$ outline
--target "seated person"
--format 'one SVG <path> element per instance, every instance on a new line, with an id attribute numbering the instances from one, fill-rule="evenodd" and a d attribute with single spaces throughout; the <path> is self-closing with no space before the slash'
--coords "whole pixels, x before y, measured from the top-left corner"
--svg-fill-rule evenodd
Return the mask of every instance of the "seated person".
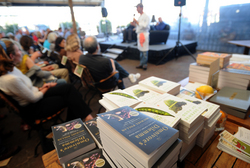
<path id="1" fill-rule="evenodd" d="M 95 81 L 99 81 L 106 78 L 111 75 L 111 74 L 117 70 L 120 73 L 118 73 L 106 81 L 97 86 L 102 89 L 108 89 L 118 84 L 118 88 L 120 89 L 124 89 L 125 87 L 122 81 L 122 79 L 128 77 L 132 83 L 135 83 L 137 79 L 139 79 L 140 75 L 139 73 L 135 74 L 130 74 L 125 70 L 123 69 L 121 65 L 114 60 L 103 57 L 100 52 L 100 47 L 95 37 L 93 36 L 88 36 L 84 41 L 85 50 L 89 53 L 85 55 L 81 54 L 79 58 L 79 64 L 85 65 L 89 70 L 92 76 Z M 78 49 L 80 48 L 79 44 L 79 40 L 75 40 L 77 41 L 72 41 L 71 46 L 66 46 L 67 54 L 68 57 L 69 55 L 68 50 L 71 49 L 75 49 L 75 52 L 74 50 L 70 50 L 70 54 L 74 53 L 78 54 Z M 119 84 L 118 80 L 120 80 Z"/>
<path id="2" fill-rule="evenodd" d="M 128 24 L 130 25 L 125 29 L 123 31 L 123 39 L 122 43 L 130 42 L 133 41 L 133 33 L 135 33 L 135 26 L 132 25 L 132 24 Z M 135 38 L 134 40 L 136 40 Z"/>
<path id="3" fill-rule="evenodd" d="M 67 82 L 63 79 L 60 79 L 56 80 L 56 79 L 51 72 L 47 71 L 42 71 L 39 66 L 35 65 L 35 64 L 27 54 L 26 54 L 21 57 L 21 62 L 17 65 L 16 66 L 21 72 L 27 76 L 32 80 L 33 86 L 42 87 L 44 83 L 44 82 L 48 82 L 55 81 L 55 79 L 58 84 L 64 84 Z M 19 49 L 21 48 L 20 44 L 16 41 L 14 41 L 5 39 L 3 40 L 8 50 L 9 48 L 11 49 L 15 44 Z M 7 49 L 7 54 L 9 54 L 8 51 Z"/>
<path id="4" fill-rule="evenodd" d="M 164 30 L 164 29 L 166 25 L 167 24 L 163 22 L 161 16 L 160 18 L 159 16 L 158 21 L 156 25 L 152 27 L 154 31 L 155 30 Z"/>
<path id="5" fill-rule="evenodd" d="M 28 36 L 22 36 L 20 40 L 20 43 L 24 51 L 24 57 L 29 57 L 29 54 L 32 54 L 30 58 L 35 62 L 42 54 L 38 51 L 37 51 L 33 53 L 30 51 L 30 47 L 33 43 L 33 39 Z M 50 71 L 55 76 L 60 79 L 64 79 L 67 83 L 71 82 L 69 80 L 69 74 L 67 69 L 65 68 L 57 68 L 60 67 L 56 64 L 51 64 L 53 65 L 48 65 L 40 68 L 45 71 Z M 45 64 L 48 64 L 46 63 L 48 62 L 44 61 Z M 39 62 L 37 65 L 39 66 Z"/>
<path id="6" fill-rule="evenodd" d="M 42 118 L 46 118 L 55 114 L 60 110 L 67 107 L 67 116 L 66 121 L 69 121 L 78 118 L 85 120 L 89 120 L 93 118 L 91 115 L 91 110 L 82 99 L 82 95 L 77 91 L 73 85 L 69 84 L 64 84 L 59 86 L 55 83 L 45 83 L 42 87 L 38 88 L 33 86 L 31 80 L 15 67 L 15 65 L 19 64 L 21 60 L 21 52 L 17 46 L 15 45 L 5 50 L 3 48 L 0 44 L 0 90 L 6 94 L 10 96 L 19 103 L 20 107 L 20 116 L 30 123 L 34 123 L 34 120 Z M 6 53 L 8 50 L 8 56 Z"/>
<path id="7" fill-rule="evenodd" d="M 66 47 L 65 47 L 67 54 L 68 59 L 72 61 L 72 62 L 79 63 L 79 59 L 80 55 L 84 54 L 83 53 L 81 49 L 79 48 L 81 48 L 80 44 L 80 40 L 77 34 L 71 34 L 71 36 L 70 34 L 66 40 Z"/>

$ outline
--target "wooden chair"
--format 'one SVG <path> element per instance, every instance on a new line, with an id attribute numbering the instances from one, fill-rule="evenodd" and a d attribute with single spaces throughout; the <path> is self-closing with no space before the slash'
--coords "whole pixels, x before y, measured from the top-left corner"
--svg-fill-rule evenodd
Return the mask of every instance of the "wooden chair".
<path id="1" fill-rule="evenodd" d="M 47 148 L 46 147 L 46 137 L 44 125 L 48 122 L 51 121 L 53 122 L 53 125 L 57 124 L 58 119 L 59 120 L 62 122 L 65 122 L 61 119 L 60 114 L 66 109 L 64 108 L 62 109 L 56 113 L 51 116 L 44 118 L 37 119 L 34 121 L 30 121 L 24 118 L 20 115 L 22 107 L 18 104 L 18 102 L 14 100 L 11 96 L 7 95 L 2 91 L 0 89 L 0 99 L 2 99 L 4 101 L 6 106 L 10 112 L 13 112 L 22 118 L 31 128 L 31 130 L 36 130 L 38 133 L 40 141 L 39 142 L 36 146 L 34 152 L 34 157 L 38 157 L 37 150 L 40 144 L 41 145 L 43 150 L 43 153 L 45 153 L 49 152 Z M 32 132 L 29 132 L 28 140 L 30 137 L 30 133 Z M 51 132 L 51 130 L 48 131 Z"/>
<path id="2" fill-rule="evenodd" d="M 112 77 L 116 74 L 120 72 L 116 71 L 111 74 L 111 75 L 106 78 L 99 81 L 98 82 L 94 81 L 94 80 L 91 74 L 86 66 L 79 64 L 78 63 L 74 72 L 76 75 L 80 77 L 82 83 L 82 87 L 83 86 L 88 89 L 88 90 L 84 97 L 84 99 L 85 101 L 88 94 L 91 90 L 94 91 L 94 95 L 93 93 L 90 99 L 89 98 L 88 105 L 89 105 L 91 101 L 97 93 L 102 97 L 102 94 L 110 91 L 115 90 L 116 87 L 119 82 L 114 86 L 109 87 L 111 88 L 105 89 L 99 88 L 97 85 L 102 83 L 106 81 Z M 77 73 L 77 72 L 80 67 L 82 69 L 81 72 L 82 73 Z M 99 113 L 102 107 L 101 107 L 98 112 Z"/>

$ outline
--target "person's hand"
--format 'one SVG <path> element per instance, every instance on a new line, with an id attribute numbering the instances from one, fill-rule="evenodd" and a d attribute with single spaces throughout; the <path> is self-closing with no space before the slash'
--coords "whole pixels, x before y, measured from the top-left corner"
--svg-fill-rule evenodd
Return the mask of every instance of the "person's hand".
<path id="1" fill-rule="evenodd" d="M 31 56 L 32 61 L 33 60 L 37 59 L 37 58 L 42 56 L 41 52 L 39 51 L 34 52 Z"/>
<path id="2" fill-rule="evenodd" d="M 43 61 L 44 64 L 48 65 L 50 63 L 47 61 Z"/>
<path id="3" fill-rule="evenodd" d="M 133 22 L 133 23 L 138 25 L 138 22 L 134 17 Z M 134 24 L 133 26 L 135 26 Z"/>
<path id="4" fill-rule="evenodd" d="M 50 65 L 40 68 L 45 71 L 50 71 L 54 70 L 54 67 Z"/>
<path id="5" fill-rule="evenodd" d="M 47 88 L 48 89 L 57 85 L 57 83 L 55 82 L 49 82 L 51 83 L 46 83 L 41 87 L 39 89 L 40 91 Z"/>

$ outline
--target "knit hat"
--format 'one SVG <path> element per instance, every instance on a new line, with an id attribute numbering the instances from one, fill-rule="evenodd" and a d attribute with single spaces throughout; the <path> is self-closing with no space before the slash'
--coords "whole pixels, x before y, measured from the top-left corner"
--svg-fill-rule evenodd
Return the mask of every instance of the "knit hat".
<path id="1" fill-rule="evenodd" d="M 71 34 L 73 35 L 69 35 L 66 40 L 66 45 L 65 50 L 68 51 L 74 52 L 75 51 L 79 49 L 80 47 L 80 40 L 77 34 Z"/>

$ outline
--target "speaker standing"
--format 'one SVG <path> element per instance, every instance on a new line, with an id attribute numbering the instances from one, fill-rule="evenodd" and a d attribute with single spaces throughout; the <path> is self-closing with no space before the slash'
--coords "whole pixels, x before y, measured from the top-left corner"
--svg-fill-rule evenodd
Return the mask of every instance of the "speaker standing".
<path id="1" fill-rule="evenodd" d="M 148 15 L 144 12 L 143 11 L 143 6 L 140 2 L 136 7 L 137 7 L 137 12 L 140 13 L 140 16 L 137 21 L 134 17 L 133 22 L 131 22 L 131 25 L 136 26 L 137 39 L 137 43 L 138 49 L 140 52 L 140 65 L 136 67 L 144 70 L 147 70 L 148 53 L 149 47 L 149 37 L 150 23 L 150 19 Z"/>

